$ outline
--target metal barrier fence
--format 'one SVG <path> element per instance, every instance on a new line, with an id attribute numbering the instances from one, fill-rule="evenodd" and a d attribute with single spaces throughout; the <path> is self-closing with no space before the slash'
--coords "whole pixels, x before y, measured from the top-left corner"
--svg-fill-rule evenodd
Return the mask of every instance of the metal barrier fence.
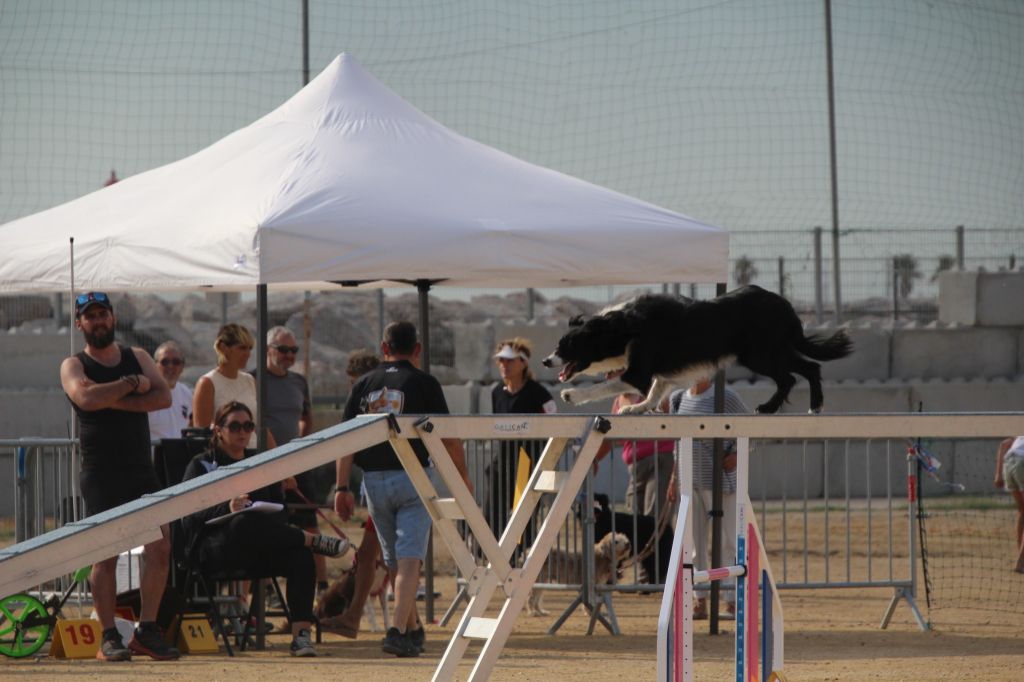
<path id="1" fill-rule="evenodd" d="M 905 445 L 890 439 L 826 440 L 752 440 L 750 497 L 781 589 L 836 588 L 887 588 L 893 590 L 893 606 L 899 598 L 906 598 L 921 626 L 924 622 L 914 604 L 917 558 L 915 509 L 906 500 L 908 468 Z M 610 476 L 597 488 L 592 475 L 563 527 L 534 589 L 539 590 L 573 590 L 580 594 L 548 630 L 553 634 L 573 611 L 583 605 L 592 615 L 607 609 L 609 631 L 618 632 L 610 595 L 616 592 L 655 592 L 663 590 L 671 548 L 672 528 L 662 522 L 674 512 L 655 502 L 653 515 L 644 515 L 622 500 L 621 491 L 637 484 L 619 467 L 612 467 Z M 495 479 L 504 490 L 512 490 L 516 476 L 515 461 L 506 459 L 496 478 L 492 480 L 501 445 L 496 441 L 468 441 L 466 451 L 477 503 L 486 511 Z M 625 570 L 612 574 L 607 584 L 587 584 L 582 578 L 596 575 L 595 545 L 608 533 L 623 533 L 632 544 Z M 447 624 L 467 598 L 461 589 L 440 621 Z M 673 471 L 654 465 L 654 487 L 666 484 Z M 507 516 L 515 500 L 507 496 L 500 500 Z M 474 537 L 466 535 L 467 547 L 479 553 Z M 567 468 L 570 452 L 563 456 L 558 468 Z M 621 445 L 616 445 L 608 457 L 619 457 Z M 464 588 L 467 580 L 460 576 L 459 585 Z M 721 585 L 725 594 L 734 588 Z M 542 500 L 539 515 L 547 508 Z"/>
<path id="2" fill-rule="evenodd" d="M 915 512 L 906 500 L 907 478 L 905 447 L 892 440 L 752 440 L 750 494 L 781 589 L 878 587 L 894 589 L 894 599 L 915 594 Z M 579 605 L 596 614 L 606 608 L 609 630 L 618 631 L 610 595 L 615 592 L 653 592 L 662 590 L 671 544 L 671 528 L 657 526 L 666 511 L 656 502 L 653 516 L 645 516 L 621 501 L 621 489 L 636 485 L 634 480 L 623 481 L 620 467 L 611 467 L 611 474 L 597 490 L 592 475 L 559 534 L 553 551 L 538 581 L 537 590 L 576 590 L 580 595 L 551 627 L 553 633 Z M 0 546 L 21 542 L 83 517 L 72 441 L 65 439 L 0 440 L 0 472 L 10 472 L 10 477 L 0 475 Z M 493 527 L 503 528 L 513 505 L 520 454 L 503 446 L 510 441 L 466 441 L 466 452 L 476 500 Z M 647 555 L 628 563 L 622 574 L 613 572 L 607 584 L 594 584 L 596 543 L 608 532 L 624 534 L 630 541 L 632 555 Z M 665 483 L 673 472 L 654 465 L 654 486 Z M 574 454 L 570 443 L 557 468 L 568 470 Z M 450 619 L 466 596 L 460 592 L 441 621 Z M 520 441 L 527 455 L 536 460 L 536 442 Z M 479 555 L 474 537 L 466 534 L 467 546 Z M 547 506 L 543 500 L 535 517 L 546 517 Z M 524 535 L 527 544 L 537 529 L 533 523 Z M 608 456 L 619 458 L 621 445 L 616 445 Z M 543 609 L 540 599 L 530 603 Z"/>
<path id="3" fill-rule="evenodd" d="M 83 510 L 78 488 L 78 464 L 74 455 L 73 442 L 67 439 L 50 439 L 26 438 L 14 440 L 0 440 L 0 470 L 10 472 L 10 478 L 0 473 L 0 485 L 6 488 L 0 496 L 0 545 L 23 541 L 59 527 L 70 521 L 82 518 Z"/>

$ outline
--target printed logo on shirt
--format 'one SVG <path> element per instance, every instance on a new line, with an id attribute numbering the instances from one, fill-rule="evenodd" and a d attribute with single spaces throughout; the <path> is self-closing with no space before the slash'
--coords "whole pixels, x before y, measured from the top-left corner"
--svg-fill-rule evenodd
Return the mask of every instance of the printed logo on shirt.
<path id="1" fill-rule="evenodd" d="M 364 414 L 380 414 L 384 413 L 395 414 L 401 414 L 404 406 L 404 394 L 401 390 L 395 389 L 380 389 L 367 394 L 362 402 L 362 410 Z"/>

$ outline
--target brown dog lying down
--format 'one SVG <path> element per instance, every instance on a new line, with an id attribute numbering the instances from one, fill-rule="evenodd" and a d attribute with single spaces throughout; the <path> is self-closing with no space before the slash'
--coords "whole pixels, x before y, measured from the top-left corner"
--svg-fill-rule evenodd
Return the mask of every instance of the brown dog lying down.
<path id="1" fill-rule="evenodd" d="M 607 533 L 595 546 L 595 585 L 609 584 L 617 571 L 620 563 L 630 555 L 631 549 L 628 537 L 621 533 Z M 556 549 L 552 548 L 538 577 L 538 582 L 571 585 L 581 584 L 583 580 L 583 554 Z M 536 588 L 531 591 L 527 606 L 527 613 L 532 616 L 544 616 L 550 613 L 542 608 L 542 590 Z"/>
<path id="2" fill-rule="evenodd" d="M 340 618 L 354 598 L 356 569 L 353 567 L 332 583 L 321 594 L 317 602 L 314 614 L 323 629 L 354 639 L 358 634 L 358 630 L 340 625 Z M 387 571 L 382 562 L 378 562 L 370 592 L 370 597 L 377 597 L 383 614 L 385 631 L 388 627 L 387 594 L 386 586 Z"/>

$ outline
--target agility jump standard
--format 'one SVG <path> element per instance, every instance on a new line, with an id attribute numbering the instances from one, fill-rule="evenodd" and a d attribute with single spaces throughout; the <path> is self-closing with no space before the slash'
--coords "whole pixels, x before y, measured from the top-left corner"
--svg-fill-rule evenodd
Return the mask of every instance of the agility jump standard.
<path id="1" fill-rule="evenodd" d="M 694 670 L 693 647 L 693 590 L 695 584 L 732 578 L 736 580 L 735 682 L 757 682 L 783 679 L 784 649 L 783 613 L 776 586 L 764 551 L 760 532 L 748 498 L 749 438 L 737 438 L 736 515 L 736 565 L 712 568 L 706 571 L 695 571 L 688 561 L 694 549 L 692 522 L 693 480 L 692 476 L 693 438 L 682 438 L 676 477 L 679 483 L 680 499 L 674 540 L 658 624 L 658 680 L 665 682 L 692 682 Z"/>

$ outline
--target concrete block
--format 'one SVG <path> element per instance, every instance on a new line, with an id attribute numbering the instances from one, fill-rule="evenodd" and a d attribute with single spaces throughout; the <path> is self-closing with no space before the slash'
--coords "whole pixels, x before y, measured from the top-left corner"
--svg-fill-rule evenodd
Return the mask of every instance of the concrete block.
<path id="1" fill-rule="evenodd" d="M 60 365 L 69 354 L 69 340 L 67 334 L 49 333 L 18 334 L 0 334 L 0 357 L 4 358 L 0 365 L 0 386 L 10 389 L 17 388 L 60 388 Z M 77 344 L 80 350 L 82 344 L 80 339 Z"/>
<path id="2" fill-rule="evenodd" d="M 1013 380 L 997 379 L 986 381 L 982 380 L 930 381 L 912 381 L 907 384 L 910 391 L 910 409 L 915 412 L 920 403 L 925 412 L 991 412 L 1018 411 L 1024 409 L 1024 377 L 1018 377 Z"/>
<path id="3" fill-rule="evenodd" d="M 1019 304 L 1024 296 L 1024 272 L 946 272 L 939 275 L 939 319 L 943 322 L 982 326 L 1024 326 L 1024 308 Z"/>
<path id="4" fill-rule="evenodd" d="M 979 273 L 977 289 L 978 293 L 978 324 L 982 326 L 1024 326 L 1024 306 L 1020 305 L 1024 297 L 1024 272 L 998 272 L 996 273 Z"/>
<path id="5" fill-rule="evenodd" d="M 469 381 L 479 381 L 489 376 L 493 365 L 492 352 L 495 343 L 493 325 L 491 321 L 480 323 L 451 323 L 455 355 L 454 362 L 454 369 L 460 380 Z"/>
<path id="6" fill-rule="evenodd" d="M 822 443 L 822 460 L 823 475 L 828 487 L 828 498 L 835 500 L 844 500 L 847 496 L 853 498 L 883 498 L 890 494 L 897 499 L 901 498 L 906 487 L 906 475 L 907 469 L 905 444 L 897 440 L 827 440 Z"/>
<path id="7" fill-rule="evenodd" d="M 853 344 L 853 353 L 845 358 L 821 363 L 823 380 L 860 380 L 877 379 L 882 380 L 890 378 L 892 335 L 890 330 L 872 326 L 847 328 L 847 333 Z M 819 333 L 827 337 L 836 331 L 834 326 L 817 330 L 808 330 L 808 333 Z"/>
<path id="8" fill-rule="evenodd" d="M 798 501 L 806 494 L 809 499 L 815 499 L 821 496 L 823 491 L 822 442 L 777 440 L 753 440 L 750 458 L 749 494 L 754 503 L 760 499 L 783 499 Z"/>
<path id="9" fill-rule="evenodd" d="M 907 412 L 910 408 L 910 393 L 908 388 L 902 383 L 872 381 L 868 382 L 836 382 L 824 381 L 823 385 L 824 405 L 824 414 L 861 413 L 892 413 Z M 775 389 L 775 384 L 768 379 L 751 384 L 740 382 L 732 386 L 751 410 L 768 399 Z M 780 414 L 806 414 L 809 409 L 809 388 L 806 382 L 802 381 L 790 392 L 789 402 L 783 405 Z"/>
<path id="10" fill-rule="evenodd" d="M 443 391 L 450 413 L 454 415 L 461 415 L 476 414 L 478 401 L 477 394 L 479 390 L 478 385 L 471 383 L 456 385 L 446 385 L 442 387 Z"/>
<path id="11" fill-rule="evenodd" d="M 948 324 L 976 325 L 978 320 L 977 302 L 978 298 L 978 272 L 947 271 L 939 274 L 938 278 L 939 288 L 939 321 Z"/>
<path id="12" fill-rule="evenodd" d="M 943 328 L 907 326 L 893 331 L 892 374 L 894 378 L 914 379 L 973 377 L 989 378 L 1015 376 L 1018 372 L 1020 331 L 1015 329 L 1005 328 L 957 327 Z"/>
<path id="13" fill-rule="evenodd" d="M 67 438 L 71 432 L 72 407 L 61 388 L 39 389 L 12 389 L 6 387 L 0 390 L 0 438 L 5 439 L 28 437 Z"/>

